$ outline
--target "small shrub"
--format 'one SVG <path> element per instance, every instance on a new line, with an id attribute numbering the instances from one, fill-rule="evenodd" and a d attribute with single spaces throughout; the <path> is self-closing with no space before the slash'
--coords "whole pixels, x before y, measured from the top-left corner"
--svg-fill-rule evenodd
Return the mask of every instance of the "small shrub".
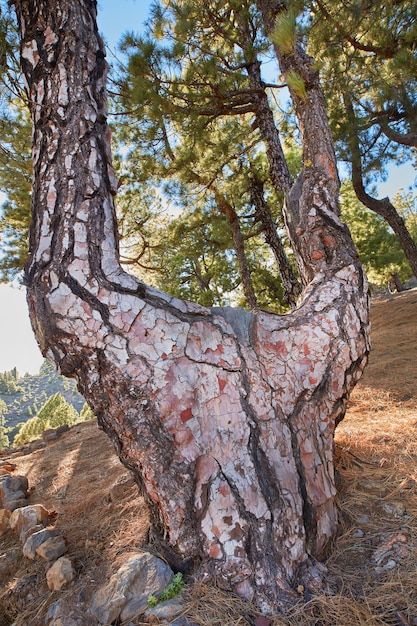
<path id="1" fill-rule="evenodd" d="M 148 597 L 147 603 L 149 608 L 153 608 L 158 604 L 165 601 L 172 599 L 176 597 L 180 594 L 183 589 L 185 585 L 182 573 L 178 572 L 179 573 L 175 574 L 171 582 L 161 593 L 158 598 L 152 595 Z"/>

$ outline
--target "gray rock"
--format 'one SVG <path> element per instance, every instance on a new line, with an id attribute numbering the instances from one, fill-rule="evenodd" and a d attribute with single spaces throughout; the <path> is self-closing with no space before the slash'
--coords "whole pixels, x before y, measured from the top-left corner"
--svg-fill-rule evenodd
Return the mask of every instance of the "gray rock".
<path id="1" fill-rule="evenodd" d="M 184 610 L 184 607 L 180 597 L 159 603 L 157 606 L 146 610 L 144 616 L 148 621 L 150 617 L 156 617 L 160 621 L 165 620 L 170 621 L 181 614 Z"/>
<path id="2" fill-rule="evenodd" d="M 381 509 L 382 513 L 386 515 L 391 518 L 399 518 L 403 517 L 408 514 L 405 505 L 400 501 L 392 500 L 390 501 L 385 501 L 381 503 L 379 508 Z"/>
<path id="3" fill-rule="evenodd" d="M 108 625 L 118 619 L 125 622 L 146 611 L 148 597 L 152 595 L 158 596 L 172 580 L 173 573 L 170 567 L 162 560 L 148 553 L 141 553 L 128 559 L 110 579 L 107 585 L 98 590 L 93 597 L 90 612 L 101 624 Z"/>
<path id="4" fill-rule="evenodd" d="M 7 474 L 0 476 L 0 508 L 3 508 L 11 510 L 10 506 L 17 501 L 24 501 L 27 505 L 26 501 L 28 493 L 28 479 L 24 476 L 14 476 Z M 15 504 L 14 508 L 17 508 Z"/>
<path id="5" fill-rule="evenodd" d="M 60 534 L 59 530 L 52 527 L 47 527 L 30 535 L 26 540 L 23 546 L 23 555 L 27 558 L 34 560 L 36 557 L 36 551 L 39 546 L 51 538 L 59 536 Z"/>
<path id="6" fill-rule="evenodd" d="M 42 558 L 47 561 L 53 561 L 57 559 L 63 555 L 67 550 L 66 542 L 63 537 L 58 535 L 58 536 L 48 538 L 43 542 L 36 548 L 36 554 Z"/>
<path id="7" fill-rule="evenodd" d="M 58 600 L 50 606 L 46 615 L 45 626 L 99 626 L 96 620 L 90 619 L 82 609 L 78 607 L 74 607 L 73 603 L 68 597 L 62 598 Z"/>

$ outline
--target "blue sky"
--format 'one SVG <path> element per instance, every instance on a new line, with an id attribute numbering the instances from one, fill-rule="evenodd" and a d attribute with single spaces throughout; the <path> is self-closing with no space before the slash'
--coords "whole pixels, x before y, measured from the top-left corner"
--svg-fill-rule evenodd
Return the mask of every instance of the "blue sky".
<path id="1" fill-rule="evenodd" d="M 21 375 L 27 372 L 32 373 L 37 373 L 43 359 L 33 335 L 28 315 L 24 289 L 18 288 L 18 286 L 0 285 L 0 372 L 9 370 L 16 366 Z M 98 23 L 99 29 L 111 51 L 115 51 L 118 42 L 123 34 L 128 31 L 139 32 L 147 16 L 151 0 L 98 0 Z M 109 52 L 108 57 L 111 63 L 111 56 Z"/>
<path id="2" fill-rule="evenodd" d="M 33 336 L 27 311 L 24 290 L 5 285 L 0 285 L 0 372 L 11 369 L 16 366 L 18 370 L 22 375 L 26 372 L 37 373 L 42 361 L 42 357 Z M 150 0 L 98 0 L 98 26 L 109 48 L 108 59 L 111 63 L 111 52 L 115 51 L 118 42 L 124 33 L 130 31 L 139 32 L 148 15 Z M 407 189 L 414 181 L 416 173 L 411 164 L 400 168 L 392 167 L 388 183 L 379 185 L 380 196 L 388 195 L 393 196 L 400 187 Z"/>
<path id="3" fill-rule="evenodd" d="M 150 0 L 98 0 L 98 27 L 106 42 L 111 51 L 114 51 L 122 35 L 126 32 L 139 32 L 148 14 L 150 4 Z"/>

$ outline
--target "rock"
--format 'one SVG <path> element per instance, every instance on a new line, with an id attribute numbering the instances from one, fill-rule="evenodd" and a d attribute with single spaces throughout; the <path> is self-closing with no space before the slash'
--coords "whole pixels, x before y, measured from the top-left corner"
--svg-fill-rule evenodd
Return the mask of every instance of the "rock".
<path id="1" fill-rule="evenodd" d="M 65 585 L 69 584 L 74 579 L 75 573 L 71 562 L 68 558 L 61 556 L 46 573 L 47 584 L 49 589 L 53 591 L 58 591 Z"/>
<path id="2" fill-rule="evenodd" d="M 129 558 L 110 579 L 107 585 L 98 590 L 93 597 L 90 612 L 101 624 L 110 624 L 116 620 L 127 621 L 147 610 L 147 600 L 150 595 L 158 596 L 171 581 L 173 577 L 173 573 L 170 567 L 162 560 L 148 553 L 142 553 Z"/>
<path id="3" fill-rule="evenodd" d="M 46 615 L 44 624 L 47 626 L 97 626 L 97 621 L 93 620 L 90 621 L 84 610 L 79 607 L 74 607 L 73 601 L 67 597 L 68 598 L 62 598 L 53 603 L 49 608 Z"/>
<path id="4" fill-rule="evenodd" d="M 38 524 L 35 526 L 31 527 L 23 533 L 22 532 L 21 541 L 23 545 L 24 545 L 27 539 L 33 534 L 39 531 L 44 529 L 46 527 L 42 524 Z"/>
<path id="5" fill-rule="evenodd" d="M 10 517 L 10 528 L 14 529 L 18 534 L 22 542 L 24 540 L 26 532 L 31 528 L 37 526 L 38 524 L 47 525 L 49 518 L 49 511 L 39 504 L 35 504 L 19 508 L 13 511 Z"/>
<path id="6" fill-rule="evenodd" d="M 12 512 L 19 508 L 21 508 L 27 506 L 28 502 L 27 498 L 19 498 L 21 499 L 11 500 L 6 500 L 4 505 L 8 510 Z"/>
<path id="7" fill-rule="evenodd" d="M 10 524 L 9 521 L 11 513 L 10 510 L 6 509 L 0 509 L 0 536 L 10 528 Z"/>
<path id="8" fill-rule="evenodd" d="M 374 569 L 377 574 L 381 574 L 385 572 L 396 568 L 397 566 L 397 562 L 393 559 L 389 559 L 383 566 L 379 566 L 374 568 Z"/>
<path id="9" fill-rule="evenodd" d="M 28 492 L 28 479 L 24 476 L 14 476 L 7 474 L 0 476 L 0 507 L 10 509 L 10 503 L 20 500 L 26 501 Z"/>
<path id="10" fill-rule="evenodd" d="M 63 555 L 67 550 L 66 542 L 62 536 L 56 536 L 48 539 L 39 545 L 36 549 L 36 553 L 42 558 L 47 561 L 52 561 L 57 559 Z"/>
<path id="11" fill-rule="evenodd" d="M 144 614 L 144 618 L 150 622 L 152 617 L 157 618 L 158 622 L 159 621 L 165 620 L 170 622 L 184 611 L 184 607 L 180 597 L 178 597 L 160 603 L 156 606 L 150 609 L 147 609 Z"/>
<path id="12" fill-rule="evenodd" d="M 52 527 L 47 527 L 31 534 L 26 540 L 23 546 L 23 555 L 27 558 L 34 560 L 36 557 L 36 550 L 41 544 L 50 539 L 56 537 L 60 535 L 60 531 Z"/>

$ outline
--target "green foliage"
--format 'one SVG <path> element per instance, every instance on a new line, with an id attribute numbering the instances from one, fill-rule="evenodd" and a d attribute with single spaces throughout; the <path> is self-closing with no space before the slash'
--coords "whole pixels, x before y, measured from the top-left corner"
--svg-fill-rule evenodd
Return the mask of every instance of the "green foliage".
<path id="1" fill-rule="evenodd" d="M 411 191 L 406 192 L 402 189 L 394 196 L 394 203 L 399 213 L 404 220 L 408 230 L 416 243 L 417 241 L 417 195 Z"/>
<path id="2" fill-rule="evenodd" d="M 315 58 L 320 59 L 320 70 L 330 120 L 340 159 L 352 161 L 352 136 L 359 141 L 363 172 L 366 182 L 386 177 L 386 167 L 394 160 L 397 164 L 412 159 L 412 149 L 407 144 L 392 140 L 385 132 L 387 128 L 405 135 L 416 133 L 417 127 L 417 53 L 416 42 L 417 4 L 414 0 L 388 0 L 384 3 L 368 2 L 365 9 L 363 0 L 351 0 L 341 3 L 336 0 L 328 0 L 324 3 L 309 3 L 310 19 L 307 28 L 309 50 Z M 353 118 L 346 106 L 346 97 L 353 103 Z"/>
<path id="3" fill-rule="evenodd" d="M 267 172 L 265 151 L 253 113 L 257 97 L 250 87 L 250 81 L 243 60 L 254 61 L 271 45 L 263 36 L 260 16 L 250 3 L 220 3 L 207 8 L 199 2 L 188 0 L 164 5 L 155 3 L 147 31 L 142 38 L 126 37 L 123 46 L 129 60 L 121 79 L 125 88 L 117 106 L 122 113 L 124 106 L 135 113 L 120 117 L 113 135 L 120 142 L 131 146 L 130 152 L 117 158 L 122 185 L 118 205 L 119 220 L 122 236 L 122 257 L 142 279 L 173 295 L 205 305 L 243 304 L 241 271 L 232 228 L 232 220 L 242 236 L 252 278 L 259 286 L 262 302 L 271 294 L 282 294 L 277 268 L 272 269 L 267 259 L 269 273 L 264 273 L 264 246 L 248 190 L 248 174 L 255 167 Z M 243 26 L 250 12 L 250 36 Z M 276 199 L 278 220 L 283 198 Z M 278 288 L 270 290 L 272 275 Z M 271 182 L 266 182 L 267 193 L 271 195 Z M 268 278 L 269 286 L 261 284 L 264 276 Z M 263 251 L 257 260 L 256 245 Z M 267 305 L 276 307 L 277 303 L 270 300 Z"/>
<path id="4" fill-rule="evenodd" d="M 53 366 L 49 361 L 45 361 L 41 366 L 39 374 L 35 375 L 26 374 L 20 378 L 15 368 L 6 375 L 8 387 L 15 379 L 18 384 L 18 392 L 12 395 L 0 394 L 0 398 L 6 403 L 8 412 L 5 425 L 11 442 L 20 430 L 20 425 L 26 422 L 28 418 L 35 418 L 39 412 L 39 407 L 43 406 L 50 397 L 60 393 L 65 400 L 74 407 L 78 419 L 78 413 L 85 402 L 83 397 L 74 389 L 72 380 L 69 389 L 65 379 L 56 372 Z M 4 378 L 4 372 L 0 377 Z"/>
<path id="5" fill-rule="evenodd" d="M 276 20 L 274 29 L 270 36 L 271 41 L 275 44 L 285 53 L 290 54 L 294 47 L 296 39 L 296 15 L 295 11 L 291 10 L 288 12 L 279 14 Z"/>
<path id="6" fill-rule="evenodd" d="M 50 428 L 56 428 L 65 424 L 72 425 L 78 421 L 78 414 L 74 407 L 67 402 L 65 400 L 59 392 L 50 397 L 42 407 L 36 416 L 28 420 L 20 429 L 13 442 L 13 446 L 19 446 L 29 442 L 37 438 L 46 430 Z"/>
<path id="7" fill-rule="evenodd" d="M 174 598 L 180 594 L 184 588 L 185 584 L 182 573 L 178 572 L 174 576 L 171 582 L 162 592 L 158 598 L 152 595 L 148 597 L 147 603 L 149 608 L 152 608 L 156 606 L 160 603 Z"/>
<path id="8" fill-rule="evenodd" d="M 16 368 L 12 370 L 7 372 L 0 373 L 0 395 L 15 395 L 22 392 L 23 388 L 17 384 L 18 376 Z"/>
<path id="9" fill-rule="evenodd" d="M 346 181 L 342 184 L 341 197 L 341 209 L 342 219 L 348 224 L 356 247 L 369 279 L 371 283 L 378 286 L 382 285 L 386 286 L 392 274 L 398 274 L 404 283 L 410 276 L 410 270 L 404 254 L 395 236 L 389 229 L 383 218 L 366 208 L 358 201 L 350 183 Z"/>
<path id="10" fill-rule="evenodd" d="M 79 415 L 79 420 L 77 420 L 81 422 L 83 421 L 87 421 L 91 419 L 95 419 L 95 415 L 90 407 L 87 403 L 85 403 L 82 408 Z"/>
<path id="11" fill-rule="evenodd" d="M 288 85 L 295 93 L 300 99 L 305 100 L 307 96 L 305 83 L 303 79 L 300 74 L 292 70 L 287 73 L 287 81 Z"/>
<path id="12" fill-rule="evenodd" d="M 9 439 L 7 434 L 9 430 L 5 426 L 5 415 L 7 414 L 8 410 L 6 403 L 0 399 L 0 449 L 9 447 Z"/>
<path id="13" fill-rule="evenodd" d="M 28 233 L 31 220 L 31 196 L 32 172 L 30 147 L 31 143 L 31 127 L 27 113 L 21 105 L 11 104 L 6 112 L 2 115 L 0 110 L 0 139 L 1 143 L 0 158 L 0 190 L 6 193 L 7 197 L 1 208 L 0 219 L 0 281 L 12 280 L 22 268 L 28 254 Z"/>

